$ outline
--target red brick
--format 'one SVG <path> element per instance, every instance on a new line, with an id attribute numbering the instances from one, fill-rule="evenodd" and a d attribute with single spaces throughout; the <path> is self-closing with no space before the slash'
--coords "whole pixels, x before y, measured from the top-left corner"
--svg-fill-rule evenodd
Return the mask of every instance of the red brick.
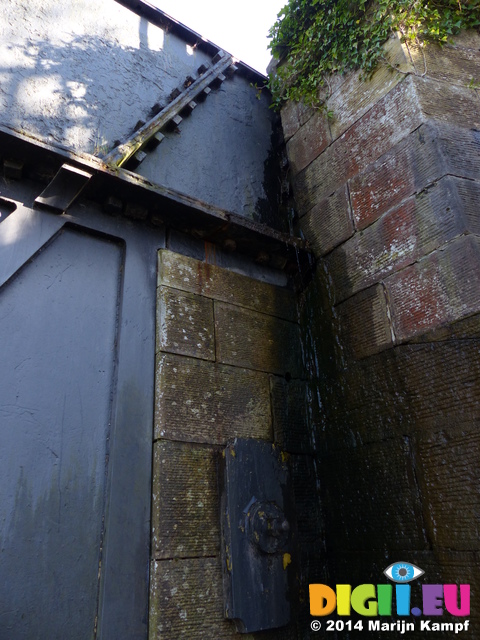
<path id="1" fill-rule="evenodd" d="M 317 111 L 293 136 L 287 143 L 287 152 L 290 164 L 293 172 L 297 173 L 303 169 L 319 156 L 328 145 L 331 139 L 327 118 L 323 111 Z"/>
<path id="2" fill-rule="evenodd" d="M 416 263 L 387 279 L 386 284 L 392 308 L 394 328 L 397 339 L 405 340 L 473 314 L 480 310 L 480 239 L 470 235 L 458 238 L 442 250 L 438 250 Z"/>

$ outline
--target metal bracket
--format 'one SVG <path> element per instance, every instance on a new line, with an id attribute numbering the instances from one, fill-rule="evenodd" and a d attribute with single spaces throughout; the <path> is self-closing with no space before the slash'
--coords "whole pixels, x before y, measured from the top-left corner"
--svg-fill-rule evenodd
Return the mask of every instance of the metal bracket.
<path id="1" fill-rule="evenodd" d="M 72 165 L 63 164 L 49 184 L 40 195 L 35 200 L 35 204 L 42 206 L 57 214 L 62 214 L 68 209 L 79 196 L 93 175 Z"/>
<path id="2" fill-rule="evenodd" d="M 296 528 L 294 502 L 287 462 L 287 455 L 273 444 L 256 440 L 237 439 L 224 450 L 222 469 L 222 503 L 223 564 L 225 617 L 233 619 L 239 632 L 250 633 L 285 626 L 290 620 L 290 585 L 293 580 L 295 561 Z"/>

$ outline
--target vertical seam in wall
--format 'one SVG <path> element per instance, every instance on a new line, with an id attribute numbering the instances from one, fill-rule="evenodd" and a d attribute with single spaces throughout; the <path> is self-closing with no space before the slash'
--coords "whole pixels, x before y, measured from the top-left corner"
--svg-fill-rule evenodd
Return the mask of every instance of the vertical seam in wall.
<path id="1" fill-rule="evenodd" d="M 356 225 L 355 220 L 353 213 L 353 206 L 351 198 L 350 187 L 350 179 L 347 179 L 346 183 L 347 195 L 347 201 L 349 209 L 349 214 L 352 225 L 354 232 L 353 236 L 357 231 L 358 230 Z"/>
<path id="2" fill-rule="evenodd" d="M 216 325 L 215 304 L 216 301 L 213 297 L 211 300 L 212 304 L 213 326 L 213 337 L 214 345 L 213 343 L 214 351 L 214 363 L 218 363 L 217 356 L 217 338 Z"/>
<path id="3" fill-rule="evenodd" d="M 269 373 L 268 376 L 269 398 L 270 410 L 270 420 L 271 426 L 272 442 L 276 444 L 275 429 L 274 417 L 273 404 L 273 374 Z M 284 447 L 283 442 L 281 444 L 282 450 Z"/>
<path id="4" fill-rule="evenodd" d="M 427 525 L 426 510 L 428 505 L 424 504 L 425 492 L 421 490 L 419 478 L 419 470 L 416 452 L 416 448 L 412 442 L 412 438 L 409 436 L 404 436 L 408 449 L 412 463 L 412 471 L 415 490 L 421 513 L 422 532 L 424 537 L 424 540 L 429 550 L 433 550 L 435 547 L 434 541 L 429 533 Z"/>
<path id="5" fill-rule="evenodd" d="M 392 341 L 392 345 L 394 346 L 398 344 L 394 328 L 394 324 L 392 314 L 392 310 L 390 298 L 388 289 L 384 282 L 380 282 L 382 287 L 385 299 L 387 317 L 389 323 Z"/>

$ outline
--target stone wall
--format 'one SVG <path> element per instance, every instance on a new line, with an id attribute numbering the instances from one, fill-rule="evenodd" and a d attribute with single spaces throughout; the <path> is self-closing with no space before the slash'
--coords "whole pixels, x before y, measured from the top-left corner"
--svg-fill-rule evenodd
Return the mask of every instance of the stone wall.
<path id="1" fill-rule="evenodd" d="M 478 561 L 479 468 L 480 370 L 480 254 L 478 211 L 480 192 L 480 92 L 468 84 L 480 78 L 480 35 L 468 33 L 445 47 L 406 48 L 394 37 L 387 47 L 390 67 L 383 67 L 367 82 L 354 73 L 333 79 L 328 106 L 334 118 L 293 103 L 285 106 L 282 115 L 300 226 L 318 258 L 317 273 L 304 296 L 303 322 L 311 375 L 317 382 L 324 414 L 315 429 L 326 524 L 326 540 L 331 582 L 355 584 L 382 581 L 382 571 L 393 561 L 408 560 L 425 570 L 425 582 L 471 582 L 474 595 L 480 587 L 474 567 Z M 474 596 L 471 618 L 479 618 Z"/>
<path id="2" fill-rule="evenodd" d="M 307 428 L 307 386 L 305 382 L 295 297 L 290 289 L 252 278 L 221 267 L 167 250 L 160 250 L 158 267 L 156 389 L 154 440 L 150 638 L 170 640 L 177 637 L 202 638 L 232 638 L 237 636 L 233 623 L 224 619 L 223 607 L 219 493 L 216 467 L 226 443 L 238 437 L 278 442 L 289 456 L 298 513 L 300 575 L 289 576 L 292 583 L 301 582 L 304 603 L 309 567 L 321 544 L 322 519 L 316 487 L 312 444 Z M 290 627 L 260 635 L 273 640 L 296 638 L 297 607 L 293 602 L 295 619 Z"/>

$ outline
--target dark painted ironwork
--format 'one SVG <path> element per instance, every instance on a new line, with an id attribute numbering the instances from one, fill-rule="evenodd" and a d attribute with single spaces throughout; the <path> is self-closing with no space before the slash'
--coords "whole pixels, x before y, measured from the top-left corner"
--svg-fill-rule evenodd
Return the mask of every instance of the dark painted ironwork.
<path id="1" fill-rule="evenodd" d="M 51 182 L 35 200 L 36 204 L 44 207 L 56 213 L 64 213 L 80 194 L 83 190 L 92 176 L 92 174 L 70 165 L 64 164 L 60 168 Z"/>
<path id="2" fill-rule="evenodd" d="M 126 219 L 113 219 L 84 202 L 72 206 L 68 214 L 59 216 L 22 205 L 18 200 L 19 183 L 3 191 L 18 206 L 0 225 L 0 314 L 3 322 L 0 337 L 0 418 L 2 483 L 0 487 L 1 640 L 63 639 L 142 640 L 147 636 L 155 334 L 156 261 L 158 249 L 164 246 L 164 230 L 153 230 Z M 30 186 L 25 183 L 23 195 L 27 202 Z"/>
<path id="3" fill-rule="evenodd" d="M 285 455 L 273 444 L 256 440 L 237 439 L 223 451 L 222 498 L 223 568 L 224 580 L 225 616 L 235 621 L 238 632 L 249 633 L 285 626 L 290 620 L 290 573 L 295 564 L 296 526 L 293 493 Z"/>

